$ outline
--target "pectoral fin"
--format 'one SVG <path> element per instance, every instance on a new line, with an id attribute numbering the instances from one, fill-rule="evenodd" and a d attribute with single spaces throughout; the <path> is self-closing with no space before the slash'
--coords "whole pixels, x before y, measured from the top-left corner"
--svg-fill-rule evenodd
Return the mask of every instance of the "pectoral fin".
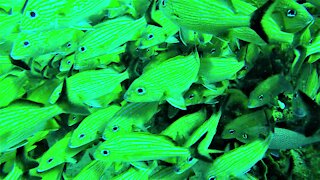
<path id="1" fill-rule="evenodd" d="M 186 106 L 185 101 L 182 95 L 180 93 L 179 95 L 171 96 L 167 96 L 166 101 L 172 105 L 173 106 L 182 110 L 186 110 Z"/>

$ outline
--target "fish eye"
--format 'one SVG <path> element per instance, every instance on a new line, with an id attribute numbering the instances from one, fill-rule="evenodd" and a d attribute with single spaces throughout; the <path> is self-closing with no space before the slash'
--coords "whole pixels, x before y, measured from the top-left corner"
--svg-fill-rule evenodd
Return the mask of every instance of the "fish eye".
<path id="1" fill-rule="evenodd" d="M 119 127 L 118 126 L 114 126 L 112 129 L 113 132 L 117 132 L 119 129 Z"/>
<path id="2" fill-rule="evenodd" d="M 264 97 L 263 95 L 259 95 L 258 98 L 261 102 L 262 101 Z"/>
<path id="3" fill-rule="evenodd" d="M 235 132 L 235 130 L 231 129 L 229 131 L 230 134 L 234 134 Z"/>
<path id="4" fill-rule="evenodd" d="M 148 36 L 148 40 L 149 40 L 153 39 L 154 35 L 153 34 L 149 34 Z"/>
<path id="5" fill-rule="evenodd" d="M 67 64 L 70 64 L 72 62 L 69 60 L 68 59 Z"/>
<path id="6" fill-rule="evenodd" d="M 179 173 L 180 172 L 180 168 L 176 167 L 174 168 L 174 172 Z"/>
<path id="7" fill-rule="evenodd" d="M 162 6 L 166 7 L 164 6 L 166 6 L 166 2 L 165 1 L 167 0 L 162 0 Z"/>
<path id="8" fill-rule="evenodd" d="M 109 155 L 109 151 L 107 150 L 103 150 L 101 151 L 102 155 L 106 156 Z"/>
<path id="9" fill-rule="evenodd" d="M 191 99 L 193 99 L 194 98 L 194 94 L 190 94 L 188 98 Z"/>
<path id="10" fill-rule="evenodd" d="M 53 158 L 50 158 L 46 161 L 49 163 L 51 163 L 53 160 Z"/>
<path id="11" fill-rule="evenodd" d="M 69 48 L 71 47 L 71 43 L 69 41 L 69 44 L 68 42 L 66 46 Z"/>
<path id="12" fill-rule="evenodd" d="M 141 87 L 140 87 L 136 89 L 136 92 L 140 95 L 146 94 L 145 93 L 145 89 Z"/>
<path id="13" fill-rule="evenodd" d="M 29 15 L 30 15 L 31 18 L 35 18 L 37 15 L 34 11 L 30 11 Z"/>
<path id="14" fill-rule="evenodd" d="M 23 42 L 24 47 L 28 47 L 30 44 L 31 43 L 27 40 Z"/>
<path id="15" fill-rule="evenodd" d="M 85 136 L 85 134 L 80 134 L 79 137 L 79 139 L 83 139 Z"/>
<path id="16" fill-rule="evenodd" d="M 73 116 L 72 119 L 75 120 L 76 118 L 76 116 Z"/>
<path id="17" fill-rule="evenodd" d="M 209 180 L 215 180 L 217 178 L 214 176 L 212 176 L 207 179 Z"/>
<path id="18" fill-rule="evenodd" d="M 82 52 L 85 52 L 86 50 L 87 49 L 83 46 L 78 49 Z"/>
<path id="19" fill-rule="evenodd" d="M 193 157 L 189 156 L 191 157 L 188 157 L 187 161 L 190 162 L 193 160 Z"/>
<path id="20" fill-rule="evenodd" d="M 248 137 L 249 136 L 245 133 L 242 135 L 243 139 L 247 139 Z"/>
<path id="21" fill-rule="evenodd" d="M 216 51 L 216 49 L 214 48 L 212 49 L 211 50 L 211 54 L 215 53 Z"/>
<path id="22" fill-rule="evenodd" d="M 295 17 L 297 14 L 296 10 L 292 9 L 288 9 L 290 10 L 287 10 L 287 12 L 286 16 L 290 18 Z"/>

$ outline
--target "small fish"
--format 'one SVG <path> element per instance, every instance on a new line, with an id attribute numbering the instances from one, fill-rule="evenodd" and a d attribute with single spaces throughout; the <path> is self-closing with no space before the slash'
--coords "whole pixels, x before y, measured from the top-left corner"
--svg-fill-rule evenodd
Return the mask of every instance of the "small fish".
<path id="1" fill-rule="evenodd" d="M 262 139 L 258 139 L 247 144 L 241 146 L 225 153 L 214 160 L 214 161 L 209 167 L 205 169 L 205 179 L 224 179 L 232 177 L 237 177 L 242 175 L 249 171 L 256 163 L 264 157 L 265 153 L 268 149 L 270 142 L 272 138 L 272 134 L 262 141 Z"/>
<path id="2" fill-rule="evenodd" d="M 304 136 L 304 135 L 291 130 L 282 128 L 277 128 L 277 126 L 274 130 L 274 136 L 270 144 L 269 149 L 277 149 L 281 150 L 290 149 L 294 149 L 314 143 L 319 142 L 320 142 L 320 135 L 316 135 L 308 137 Z"/>
<path id="3" fill-rule="evenodd" d="M 292 91 L 292 87 L 291 85 L 286 79 L 283 75 L 278 74 L 269 77 L 265 80 L 259 84 L 255 88 L 250 94 L 248 103 L 248 107 L 251 108 L 255 108 L 260 107 L 267 104 L 274 103 L 274 98 L 275 98 L 281 93 L 285 92 Z"/>
<path id="4" fill-rule="evenodd" d="M 45 107 L 41 107 L 40 105 L 29 102 L 25 102 L 20 101 L 13 103 L 8 106 L 4 108 L 0 109 L 0 137 L 1 141 L 0 148 L 0 152 L 4 152 L 8 151 L 13 150 L 25 144 L 27 138 L 32 136 L 37 132 L 46 129 L 52 123 L 48 122 L 53 117 L 62 113 L 64 111 L 60 107 L 56 105 Z"/>
<path id="5" fill-rule="evenodd" d="M 76 180 L 91 179 L 98 179 L 102 177 L 107 168 L 108 168 L 112 165 L 110 164 L 112 163 L 105 161 L 94 160 L 92 161 L 80 171 L 80 173 L 75 176 L 74 179 Z"/>
<path id="6" fill-rule="evenodd" d="M 254 112 L 243 115 L 238 117 L 229 123 L 225 126 L 221 136 L 222 136 L 223 139 L 231 139 L 235 138 L 240 141 L 244 143 L 247 143 L 257 139 L 261 135 L 265 135 L 269 133 L 270 131 L 270 127 L 268 127 L 268 118 L 271 118 L 267 114 L 266 110 L 259 110 Z"/>
<path id="7" fill-rule="evenodd" d="M 124 133 L 118 134 L 109 138 L 99 146 L 94 154 L 95 159 L 107 161 L 112 162 L 127 162 L 138 161 L 157 160 L 169 158 L 174 157 L 185 156 L 191 152 L 188 148 L 178 146 L 169 138 L 165 136 L 141 132 L 133 132 L 131 133 Z"/>
<path id="8" fill-rule="evenodd" d="M 222 0 L 215 0 L 211 1 L 205 0 L 196 1 L 184 0 L 162 0 L 160 4 L 160 8 L 167 16 L 171 20 L 182 28 L 193 30 L 199 32 L 211 34 L 216 34 L 228 31 L 230 29 L 237 27 L 250 27 L 250 22 L 251 15 L 255 10 L 256 8 L 250 4 L 243 1 L 229 2 Z"/>
<path id="9" fill-rule="evenodd" d="M 143 17 L 137 20 L 131 18 L 126 16 L 122 16 L 124 17 L 120 17 L 110 20 L 108 20 L 93 27 L 94 29 L 86 32 L 84 36 L 79 43 L 79 47 L 75 54 L 76 58 L 76 61 L 83 61 L 92 58 L 107 54 L 112 54 L 113 52 L 117 52 L 119 48 L 122 49 L 121 46 L 129 41 L 133 41 L 138 39 L 142 30 L 144 29 L 147 24 L 145 18 Z"/>
<path id="10" fill-rule="evenodd" d="M 226 80 L 231 80 L 236 78 L 236 73 L 241 70 L 244 66 L 245 65 L 244 61 L 240 61 L 235 57 L 208 57 L 204 58 L 201 58 L 200 61 L 201 62 L 200 66 L 199 75 L 200 79 L 205 85 Z"/>
<path id="11" fill-rule="evenodd" d="M 147 124 L 151 119 L 158 111 L 158 102 L 151 102 L 147 103 L 129 103 L 124 105 L 120 110 L 115 113 L 113 117 L 107 122 L 105 128 L 103 132 L 103 139 L 107 139 L 111 136 L 118 135 L 116 134 L 129 132 L 142 130 L 146 130 L 145 124 Z"/>
<path id="12" fill-rule="evenodd" d="M 46 171 L 66 162 L 73 163 L 77 162 L 76 161 L 76 160 L 72 158 L 74 156 L 80 152 L 88 147 L 84 146 L 80 148 L 74 148 L 72 149 L 68 147 L 69 143 L 72 133 L 72 131 L 71 131 L 53 145 L 39 158 L 38 163 L 39 161 L 39 165 L 37 168 L 37 172 L 41 173 L 42 172 Z"/>
<path id="13" fill-rule="evenodd" d="M 152 63 L 145 68 L 143 74 L 139 78 L 135 79 L 128 89 L 124 96 L 124 100 L 131 102 L 148 102 L 159 101 L 163 99 L 167 101 L 173 106 L 182 109 L 186 109 L 185 103 L 183 98 L 183 94 L 196 80 L 200 64 L 198 55 L 196 53 L 192 53 L 191 55 L 185 56 L 180 55 L 166 60 L 158 61 Z"/>
<path id="14" fill-rule="evenodd" d="M 20 32 L 14 42 L 11 53 L 10 54 L 13 59 L 21 59 L 28 58 L 44 54 L 51 53 L 55 54 L 60 47 L 70 41 L 71 40 L 75 33 L 76 34 L 81 30 L 71 29 L 73 28 L 69 28 L 65 29 L 62 29 L 54 30 L 39 32 L 29 32 L 31 33 Z"/>
<path id="15" fill-rule="evenodd" d="M 128 72 L 119 73 L 111 68 L 107 68 L 105 69 L 84 71 L 76 74 L 66 79 L 66 91 L 68 99 L 71 103 L 82 106 L 91 102 L 96 99 L 111 92 L 123 81 L 128 78 Z M 64 83 L 61 83 L 55 90 L 52 94 L 51 101 L 49 102 L 53 103 L 57 100 L 62 89 Z"/>
<path id="16" fill-rule="evenodd" d="M 91 114 L 81 121 L 81 122 L 72 134 L 69 144 L 70 149 L 71 148 L 77 148 L 91 142 L 99 137 L 99 131 L 101 134 L 106 124 L 110 121 L 113 116 L 120 108 L 118 105 L 112 105 L 104 109 L 98 110 L 98 111 Z"/>

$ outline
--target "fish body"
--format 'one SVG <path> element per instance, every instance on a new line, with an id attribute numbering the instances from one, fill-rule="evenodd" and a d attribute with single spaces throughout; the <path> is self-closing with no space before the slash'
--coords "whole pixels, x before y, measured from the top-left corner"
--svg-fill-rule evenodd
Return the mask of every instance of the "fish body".
<path id="1" fill-rule="evenodd" d="M 232 3 L 222 0 L 202 0 L 198 1 L 180 0 L 162 0 L 160 4 L 160 8 L 166 15 L 166 16 L 176 24 L 183 28 L 192 30 L 204 33 L 213 34 L 217 34 L 228 30 L 237 27 L 249 27 L 251 15 L 256 8 L 248 3 L 241 1 L 232 1 Z"/>
<path id="2" fill-rule="evenodd" d="M 30 137 L 39 131 L 46 129 L 48 124 L 50 124 L 49 120 L 53 117 L 62 113 L 64 111 L 56 105 L 46 107 L 42 107 L 28 102 L 17 102 L 10 105 L 5 108 L 0 109 L 0 138 L 1 136 L 0 152 L 8 151 L 17 148 L 14 146 L 19 146 L 19 144 L 25 141 L 29 137 Z"/>
<path id="3" fill-rule="evenodd" d="M 139 161 L 156 160 L 170 158 L 174 157 L 183 156 L 190 153 L 189 149 L 182 147 L 178 146 L 169 138 L 165 136 L 141 132 L 135 132 L 131 133 L 122 133 L 115 136 L 111 136 L 104 142 L 98 147 L 94 154 L 95 159 L 113 162 L 126 162 Z"/>
<path id="4" fill-rule="evenodd" d="M 79 47 L 75 55 L 77 61 L 83 61 L 87 59 L 107 54 L 111 54 L 119 50 L 116 50 L 121 46 L 129 41 L 133 41 L 139 38 L 141 32 L 146 26 L 146 19 L 143 17 L 137 20 L 131 18 L 126 16 L 122 16 L 124 17 L 120 17 L 110 20 L 108 20 L 93 27 L 93 30 L 88 30 L 85 34 L 83 38 L 79 43 Z"/>
<path id="5" fill-rule="evenodd" d="M 222 136 L 223 139 L 231 139 L 235 138 L 240 141 L 244 143 L 247 143 L 256 139 L 261 135 L 265 135 L 269 133 L 270 131 L 270 127 L 268 127 L 268 118 L 266 113 L 265 110 L 259 110 L 254 112 L 246 114 L 243 115 L 238 117 L 229 123 L 225 126 L 221 136 Z"/>
<path id="6" fill-rule="evenodd" d="M 84 146 L 80 148 L 74 148 L 72 149 L 68 147 L 69 143 L 72 133 L 72 131 L 67 134 L 61 139 L 54 144 L 39 158 L 38 163 L 39 161 L 39 165 L 37 168 L 37 172 L 43 172 L 53 168 L 61 164 L 66 162 L 75 163 L 76 160 L 71 158 L 87 147 Z"/>
<path id="7" fill-rule="evenodd" d="M 117 111 L 114 115 L 106 124 L 105 128 L 103 132 L 103 139 L 108 139 L 110 135 L 111 136 L 121 133 L 131 132 L 135 130 L 146 130 L 145 126 L 158 111 L 158 102 L 149 102 L 145 103 L 130 103 L 126 104 Z"/>
<path id="8" fill-rule="evenodd" d="M 159 101 L 164 99 L 168 102 L 175 107 L 182 109 L 186 109 L 184 100 L 182 95 L 196 80 L 200 64 L 199 63 L 199 59 L 197 54 L 193 53 L 187 56 L 181 56 L 181 55 L 165 60 L 159 61 L 152 63 L 145 68 L 143 74 L 132 83 L 127 91 L 124 96 L 125 100 L 131 102 L 148 102 Z"/>
<path id="9" fill-rule="evenodd" d="M 28 33 L 24 32 L 20 32 L 14 42 L 11 53 L 10 54 L 13 59 L 21 59 L 28 58 L 44 54 L 51 53 L 56 54 L 59 49 L 62 45 L 67 44 L 73 36 L 79 32 L 80 30 L 69 28 L 65 29 L 62 29 L 46 31 L 36 32 L 32 32 Z"/>
<path id="10" fill-rule="evenodd" d="M 89 143 L 98 138 L 99 132 L 102 133 L 103 130 L 105 125 L 110 121 L 113 116 L 120 108 L 120 107 L 116 105 L 112 105 L 108 107 L 97 111 L 91 114 L 81 121 L 81 122 L 77 128 L 73 132 L 69 143 L 69 147 L 72 148 L 77 148 L 81 146 Z"/>
<path id="11" fill-rule="evenodd" d="M 90 178 L 94 179 L 98 179 L 102 177 L 105 171 L 111 164 L 111 163 L 103 161 L 95 160 L 92 161 L 80 171 L 80 173 L 75 176 L 74 179 L 77 180 L 81 180 Z"/>
<path id="12" fill-rule="evenodd" d="M 69 101 L 74 104 L 81 105 L 87 104 L 91 101 L 98 98 L 111 92 L 123 81 L 128 78 L 128 72 L 119 73 L 111 68 L 96 70 L 90 70 L 81 72 L 74 75 L 66 79 L 66 90 L 67 96 Z M 60 94 L 63 84 L 60 84 L 51 95 Z M 55 102 L 53 101 L 58 99 L 53 97 L 51 102 Z"/>
<path id="13" fill-rule="evenodd" d="M 260 107 L 264 105 L 269 104 L 273 102 L 275 97 L 279 95 L 281 93 L 292 90 L 291 84 L 287 81 L 283 75 L 278 74 L 276 75 L 271 76 L 256 86 L 254 90 L 250 93 L 249 97 L 248 106 L 249 108 L 253 108 Z"/>

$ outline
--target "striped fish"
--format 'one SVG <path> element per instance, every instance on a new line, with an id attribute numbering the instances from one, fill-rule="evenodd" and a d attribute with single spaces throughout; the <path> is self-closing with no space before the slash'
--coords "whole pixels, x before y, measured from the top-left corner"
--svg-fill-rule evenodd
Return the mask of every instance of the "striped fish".
<path id="1" fill-rule="evenodd" d="M 192 30 L 204 33 L 213 34 L 224 32 L 232 28 L 239 27 L 249 27 L 252 13 L 254 12 L 256 8 L 250 4 L 240 0 L 229 2 L 231 1 L 219 0 L 178 0 L 162 0 L 160 4 L 160 8 L 167 16 L 170 19 L 176 24 L 183 28 Z"/>
<path id="2" fill-rule="evenodd" d="M 81 122 L 72 134 L 69 144 L 70 149 L 71 148 L 77 148 L 81 146 L 89 143 L 98 138 L 99 132 L 101 133 L 103 130 L 107 122 L 110 121 L 113 116 L 120 108 L 118 105 L 112 105 L 108 107 L 97 111 L 88 116 L 84 119 Z"/>
<path id="3" fill-rule="evenodd" d="M 165 159 L 173 157 L 185 156 L 191 152 L 188 150 L 190 149 L 178 146 L 169 138 L 165 136 L 141 132 L 135 132 L 133 133 L 122 133 L 115 136 L 112 136 L 109 138 L 98 147 L 94 154 L 95 159 L 107 161 L 112 162 L 126 162 L 139 161 L 156 160 Z"/>
<path id="4" fill-rule="evenodd" d="M 182 109 L 187 109 L 183 97 L 183 93 L 197 80 L 197 76 L 200 64 L 198 55 L 197 53 L 193 53 L 185 57 L 181 55 L 165 60 L 165 59 L 149 63 L 147 67 L 145 67 L 143 74 L 139 78 L 135 79 L 128 89 L 124 96 L 125 100 L 131 102 L 148 102 L 159 101 L 164 99 L 168 102 L 175 107 Z"/>
<path id="5" fill-rule="evenodd" d="M 126 79 L 128 79 L 128 72 L 119 73 L 111 68 L 96 70 L 90 70 L 81 72 L 74 75 L 66 79 L 66 91 L 68 100 L 74 104 L 81 105 L 85 105 L 90 104 L 98 98 L 111 92 L 116 88 L 117 88 L 120 83 Z M 52 94 L 52 98 L 51 103 L 53 103 L 57 100 L 57 96 L 63 87 L 63 82 L 55 90 Z"/>
<path id="6" fill-rule="evenodd" d="M 130 103 L 125 105 L 117 112 L 114 115 L 107 124 L 103 133 L 103 139 L 108 139 L 110 135 L 111 136 L 115 135 L 115 133 L 119 134 L 120 133 L 131 132 L 136 129 L 144 130 L 146 129 L 144 125 L 157 113 L 158 109 L 158 102 L 152 102 L 150 103 Z"/>
<path id="7" fill-rule="evenodd" d="M 20 146 L 26 143 L 26 139 L 34 134 L 39 131 L 46 129 L 50 122 L 48 122 L 51 118 L 62 113 L 64 111 L 56 105 L 46 107 L 42 107 L 36 104 L 29 102 L 16 102 L 10 105 L 6 108 L 0 109 L 0 137 L 1 141 L 0 148 L 0 152 L 3 152 L 15 149 Z"/>
<path id="8" fill-rule="evenodd" d="M 70 28 L 68 29 L 64 29 L 54 30 L 39 32 L 34 32 L 30 33 L 20 32 L 18 36 L 15 40 L 10 54 L 12 58 L 17 59 L 22 59 L 36 56 L 49 53 L 57 53 L 59 49 L 62 45 L 66 44 L 71 40 L 74 35 L 79 33 L 80 30 Z"/>
<path id="9" fill-rule="evenodd" d="M 205 175 L 206 179 L 221 179 L 233 177 L 237 177 L 243 175 L 251 169 L 257 162 L 263 158 L 269 146 L 270 142 L 272 138 L 272 135 L 269 135 L 265 140 L 259 139 L 245 145 L 243 145 L 237 148 L 225 153 L 214 160 L 210 167 L 206 167 L 205 171 Z"/>
<path id="10" fill-rule="evenodd" d="M 97 18 L 103 17 L 103 11 L 110 5 L 110 0 L 99 0 L 95 1 L 87 0 L 51 0 L 50 2 L 45 0 L 29 0 L 24 10 L 23 17 L 21 21 L 20 29 L 25 32 L 38 31 L 43 31 L 53 29 L 59 29 L 67 27 L 70 27 L 82 29 L 89 29 L 92 27 L 89 23 Z M 98 16 L 94 18 L 93 16 Z"/>
<path id="11" fill-rule="evenodd" d="M 127 16 L 123 16 L 112 20 L 108 20 L 93 27 L 94 29 L 86 32 L 83 38 L 79 43 L 79 47 L 76 53 L 76 61 L 83 61 L 87 59 L 99 56 L 106 54 L 111 54 L 114 52 L 118 51 L 117 48 L 121 48 L 120 46 L 124 44 L 129 41 L 133 41 L 139 38 L 141 32 L 147 25 L 145 17 L 135 20 Z"/>
<path id="12" fill-rule="evenodd" d="M 80 152 L 88 147 L 84 146 L 80 148 L 75 148 L 71 149 L 68 145 L 72 134 L 72 131 L 71 131 L 67 134 L 61 139 L 54 144 L 38 159 L 39 165 L 37 168 L 37 172 L 41 173 L 42 172 L 46 171 L 66 162 L 74 163 L 77 161 L 76 160 L 72 158 L 74 156 Z"/>
<path id="13" fill-rule="evenodd" d="M 93 179 L 98 179 L 102 178 L 107 168 L 109 168 L 111 164 L 110 162 L 95 160 L 92 161 L 80 171 L 80 173 L 75 176 L 74 179 L 75 180 Z"/>

